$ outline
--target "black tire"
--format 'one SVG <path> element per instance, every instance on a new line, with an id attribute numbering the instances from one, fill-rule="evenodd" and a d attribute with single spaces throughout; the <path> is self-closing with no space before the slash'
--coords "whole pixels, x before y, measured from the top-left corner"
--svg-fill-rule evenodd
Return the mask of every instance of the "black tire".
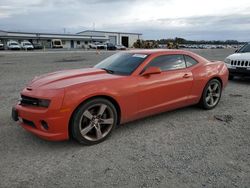
<path id="1" fill-rule="evenodd" d="M 211 79 L 206 85 L 203 91 L 202 96 L 200 102 L 200 106 L 205 109 L 208 110 L 215 108 L 218 104 L 220 100 L 222 92 L 222 87 L 221 82 L 217 79 Z M 216 84 L 218 88 L 214 92 L 212 87 L 215 86 Z M 211 89 L 212 89 L 212 93 L 211 94 Z"/>
<path id="2" fill-rule="evenodd" d="M 234 79 L 234 75 L 230 75 L 230 73 L 228 79 L 231 80 L 233 80 Z"/>
<path id="3" fill-rule="evenodd" d="M 118 121 L 118 117 L 116 108 L 115 107 L 109 100 L 102 98 L 96 98 L 86 102 L 79 106 L 75 112 L 74 112 L 70 127 L 73 138 L 79 142 L 80 143 L 86 145 L 92 145 L 97 144 L 105 140 L 109 136 L 116 125 Z M 104 109 L 105 108 L 103 112 L 102 113 L 100 112 L 103 106 Z M 103 134 L 102 135 L 101 138 L 99 133 Z M 107 124 L 111 119 L 113 120 Z"/>

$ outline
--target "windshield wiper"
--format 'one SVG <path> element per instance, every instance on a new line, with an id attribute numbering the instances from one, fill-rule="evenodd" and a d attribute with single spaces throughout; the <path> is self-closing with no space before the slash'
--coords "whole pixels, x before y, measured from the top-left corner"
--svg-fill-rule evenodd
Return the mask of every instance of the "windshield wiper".
<path id="1" fill-rule="evenodd" d="M 114 74 L 114 71 L 109 69 L 103 68 L 101 68 L 101 69 L 106 71 L 107 73 Z"/>

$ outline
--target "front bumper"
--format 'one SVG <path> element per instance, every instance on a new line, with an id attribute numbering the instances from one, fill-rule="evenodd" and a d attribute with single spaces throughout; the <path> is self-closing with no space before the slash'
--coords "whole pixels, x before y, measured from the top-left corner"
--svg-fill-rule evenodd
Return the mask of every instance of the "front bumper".
<path id="1" fill-rule="evenodd" d="M 22 49 L 27 50 L 33 50 L 35 48 L 29 47 L 25 47 Z"/>
<path id="2" fill-rule="evenodd" d="M 250 66 L 249 68 L 243 67 L 236 67 L 234 68 L 228 68 L 229 72 L 230 75 L 237 76 L 250 76 Z"/>
<path id="3" fill-rule="evenodd" d="M 22 105 L 18 104 L 12 109 L 12 118 L 14 121 L 18 121 L 21 126 L 26 130 L 44 139 L 52 141 L 56 141 L 67 140 L 69 137 L 68 131 L 68 127 L 70 116 L 70 115 L 69 111 L 63 110 L 49 110 L 44 108 L 32 107 L 20 106 Z M 42 122 L 46 122 L 48 126 L 47 130 L 43 125 Z"/>
<path id="4" fill-rule="evenodd" d="M 10 50 L 21 50 L 21 48 L 15 47 L 11 48 L 8 49 Z"/>

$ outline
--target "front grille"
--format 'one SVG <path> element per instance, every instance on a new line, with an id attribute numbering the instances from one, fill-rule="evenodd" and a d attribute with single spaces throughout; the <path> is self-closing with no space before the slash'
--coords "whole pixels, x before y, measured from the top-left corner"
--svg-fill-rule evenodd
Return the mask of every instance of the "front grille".
<path id="1" fill-rule="evenodd" d="M 38 106 L 39 104 L 39 99 L 26 96 L 22 95 L 21 96 L 20 105 L 27 106 Z"/>
<path id="2" fill-rule="evenodd" d="M 240 60 L 232 60 L 231 63 L 232 66 L 241 67 L 250 67 L 250 61 Z"/>

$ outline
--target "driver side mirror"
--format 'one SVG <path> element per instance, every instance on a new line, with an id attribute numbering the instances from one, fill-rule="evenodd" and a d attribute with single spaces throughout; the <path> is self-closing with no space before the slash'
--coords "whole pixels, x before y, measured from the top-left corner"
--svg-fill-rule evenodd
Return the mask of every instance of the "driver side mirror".
<path id="1" fill-rule="evenodd" d="M 161 72 L 160 68 L 158 67 L 150 67 L 146 68 L 146 69 L 142 74 L 142 76 L 148 76 L 152 74 L 160 74 Z"/>

